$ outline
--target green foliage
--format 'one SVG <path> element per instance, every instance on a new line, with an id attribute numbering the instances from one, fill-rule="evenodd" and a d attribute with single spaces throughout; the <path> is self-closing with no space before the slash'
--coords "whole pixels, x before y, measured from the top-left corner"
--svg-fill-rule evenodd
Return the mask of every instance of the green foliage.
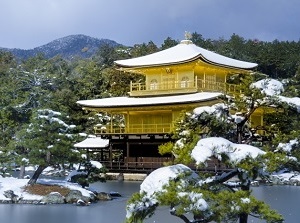
<path id="1" fill-rule="evenodd" d="M 164 41 L 162 45 L 161 46 L 161 50 L 164 50 L 172 47 L 177 45 L 178 43 L 178 41 L 174 40 L 170 37 L 167 37 Z"/>
<path id="2" fill-rule="evenodd" d="M 284 90 L 283 95 L 290 97 L 299 97 L 300 95 L 300 66 L 299 64 L 296 72 L 295 75 L 285 82 L 285 92 Z"/>
<path id="3" fill-rule="evenodd" d="M 129 216 L 127 213 L 126 219 L 126 223 L 143 223 L 143 220 L 147 218 L 147 217 L 151 217 L 154 213 L 158 205 L 156 204 L 148 205 L 149 199 L 144 197 L 145 195 L 145 193 L 134 193 L 128 201 L 127 211 L 128 213 L 129 209 L 136 209 L 140 211 L 134 212 L 129 212 L 133 214 Z"/>
<path id="4" fill-rule="evenodd" d="M 248 215 L 252 215 L 268 222 L 283 222 L 283 217 L 275 211 L 273 210 L 267 205 L 263 202 L 258 200 L 254 197 L 249 194 L 249 191 L 238 191 L 234 193 L 227 190 L 224 190 L 215 194 L 209 194 L 211 200 L 219 202 L 211 202 L 212 212 L 217 214 L 214 220 L 217 222 L 236 222 L 240 214 L 247 213 Z"/>
<path id="5" fill-rule="evenodd" d="M 12 53 L 3 51 L 0 48 L 0 78 L 8 74 L 10 68 L 11 68 L 16 66 L 16 62 L 14 56 L 13 57 Z"/>
<path id="6" fill-rule="evenodd" d="M 251 196 L 251 191 L 239 190 L 233 190 L 225 185 L 218 183 L 211 178 L 210 180 L 202 181 L 206 178 L 201 178 L 201 174 L 198 179 L 194 178 L 188 178 L 191 173 L 186 173 L 177 175 L 176 179 L 169 180 L 162 190 L 154 192 L 154 194 L 150 195 L 146 192 L 136 193 L 128 200 L 127 207 L 127 223 L 132 223 L 141 222 L 145 219 L 152 216 L 155 212 L 158 206 L 170 207 L 170 213 L 186 222 L 232 222 L 236 222 L 240 215 L 244 214 L 251 215 L 264 220 L 267 222 L 283 222 L 283 218 L 263 202 L 256 199 L 255 197 Z M 187 214 L 192 216 L 193 220 L 188 219 Z"/>
<path id="7" fill-rule="evenodd" d="M 42 166 L 53 166 L 61 164 L 63 166 L 67 163 L 77 163 L 79 159 L 78 153 L 72 150 L 73 145 L 77 137 L 72 136 L 71 132 L 74 126 L 66 124 L 62 119 L 66 117 L 61 117 L 60 113 L 47 109 L 35 111 L 32 117 L 31 123 L 19 131 L 17 132 L 15 141 L 11 144 L 11 148 L 16 148 L 15 151 L 21 157 L 28 159 L 30 164 Z"/>
<path id="8" fill-rule="evenodd" d="M 135 58 L 136 57 L 142 56 L 157 52 L 159 51 L 156 45 L 151 41 L 149 41 L 148 44 L 144 43 L 140 44 L 135 44 L 132 49 L 131 47 L 130 53 L 131 57 Z"/>

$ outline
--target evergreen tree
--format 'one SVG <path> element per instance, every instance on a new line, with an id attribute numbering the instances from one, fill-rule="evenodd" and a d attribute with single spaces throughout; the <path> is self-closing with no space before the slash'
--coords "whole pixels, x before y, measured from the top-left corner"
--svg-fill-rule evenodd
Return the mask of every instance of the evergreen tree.
<path id="1" fill-rule="evenodd" d="M 176 46 L 178 43 L 179 42 L 175 40 L 170 37 L 167 37 L 164 41 L 162 45 L 161 46 L 161 50 L 163 50 Z"/>
<path id="2" fill-rule="evenodd" d="M 39 166 L 28 183 L 30 184 L 34 184 L 44 169 L 50 166 L 55 166 L 55 165 L 78 162 L 78 153 L 72 150 L 72 145 L 75 141 L 75 136 L 71 134 L 71 133 L 75 126 L 66 124 L 63 120 L 62 114 L 49 109 L 40 109 L 32 115 L 31 123 L 25 128 L 18 132 L 13 146 L 25 148 L 26 152 L 20 153 L 20 160 L 27 159 L 30 164 Z"/>

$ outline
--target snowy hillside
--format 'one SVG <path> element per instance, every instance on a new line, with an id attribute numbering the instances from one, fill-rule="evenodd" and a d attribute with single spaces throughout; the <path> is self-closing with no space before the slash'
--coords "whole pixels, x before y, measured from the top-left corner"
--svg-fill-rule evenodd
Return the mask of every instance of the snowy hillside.
<path id="1" fill-rule="evenodd" d="M 37 47 L 33 49 L 26 50 L 22 49 L 14 49 L 0 48 L 2 50 L 9 51 L 12 53 L 20 60 L 26 59 L 33 56 L 37 55 L 38 53 L 42 53 L 48 58 L 55 57 L 53 56 L 59 55 L 66 59 L 71 59 L 75 57 L 87 58 L 91 56 L 96 53 L 99 48 L 105 44 L 110 44 L 108 45 L 114 46 L 121 45 L 112 40 L 106 39 L 100 39 L 91 37 L 84 35 L 70 35 L 53 41 L 49 43 L 42 46 Z"/>

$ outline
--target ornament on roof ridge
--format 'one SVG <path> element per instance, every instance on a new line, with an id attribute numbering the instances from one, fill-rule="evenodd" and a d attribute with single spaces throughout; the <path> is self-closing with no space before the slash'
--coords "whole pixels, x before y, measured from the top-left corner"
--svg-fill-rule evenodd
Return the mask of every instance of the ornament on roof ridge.
<path id="1" fill-rule="evenodd" d="M 185 40 L 191 40 L 192 38 L 192 34 L 190 32 L 186 31 L 185 32 Z"/>

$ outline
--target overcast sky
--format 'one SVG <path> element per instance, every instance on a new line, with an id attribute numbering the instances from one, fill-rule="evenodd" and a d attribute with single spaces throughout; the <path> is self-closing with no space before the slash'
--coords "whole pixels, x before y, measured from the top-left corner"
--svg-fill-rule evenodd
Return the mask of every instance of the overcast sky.
<path id="1" fill-rule="evenodd" d="M 168 36 L 177 40 L 184 39 L 184 31 L 201 33 L 204 38 L 218 39 L 222 37 L 228 40 L 233 33 L 248 39 L 256 38 L 263 41 L 272 41 L 276 39 L 285 41 L 300 40 L 300 0 L 0 0 L 0 47 L 29 49 L 43 45 L 55 39 L 75 34 L 82 34 L 98 38 L 107 38 L 122 44 L 130 46 L 134 44 L 152 41 L 159 47 Z"/>

